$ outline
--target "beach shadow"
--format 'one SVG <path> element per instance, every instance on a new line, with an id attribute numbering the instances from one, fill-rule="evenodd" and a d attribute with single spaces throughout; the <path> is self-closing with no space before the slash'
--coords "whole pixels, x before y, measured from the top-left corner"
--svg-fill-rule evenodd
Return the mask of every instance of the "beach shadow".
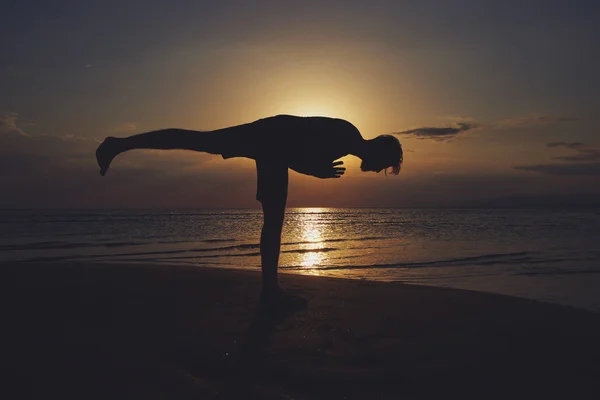
<path id="1" fill-rule="evenodd" d="M 259 302 L 255 311 L 249 327 L 245 333 L 236 354 L 232 357 L 233 363 L 230 376 L 225 379 L 221 398 L 229 399 L 250 398 L 261 398 L 265 389 L 263 385 L 268 378 L 268 373 L 265 368 L 267 363 L 265 357 L 267 349 L 278 326 L 286 319 L 297 313 L 299 309 L 274 312 Z"/>

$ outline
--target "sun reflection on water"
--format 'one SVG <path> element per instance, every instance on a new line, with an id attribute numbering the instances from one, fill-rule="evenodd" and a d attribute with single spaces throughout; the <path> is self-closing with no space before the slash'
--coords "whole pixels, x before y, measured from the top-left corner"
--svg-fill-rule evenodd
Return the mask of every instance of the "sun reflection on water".
<path id="1" fill-rule="evenodd" d="M 308 269 L 312 269 L 311 273 L 319 274 L 318 268 L 327 260 L 326 252 L 318 251 L 324 247 L 324 241 L 325 225 L 319 223 L 323 218 L 322 213 L 326 210 L 319 208 L 304 209 L 300 221 L 300 242 L 307 242 L 300 247 L 307 252 L 301 254 L 299 265 Z"/>

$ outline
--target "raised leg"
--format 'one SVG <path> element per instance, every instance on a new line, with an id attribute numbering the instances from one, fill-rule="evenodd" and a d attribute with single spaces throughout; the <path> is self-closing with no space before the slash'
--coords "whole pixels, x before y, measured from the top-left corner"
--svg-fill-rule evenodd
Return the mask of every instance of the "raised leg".
<path id="1" fill-rule="evenodd" d="M 124 138 L 107 137 L 104 141 L 98 148 L 96 152 L 97 161 L 100 167 L 101 176 L 105 174 L 113 159 L 118 155 L 126 151 L 137 149 L 161 149 L 168 150 L 172 149 L 200 151 L 215 154 L 219 154 L 222 150 L 221 141 L 217 131 L 206 132 L 178 129 L 165 129 L 135 135 Z"/>
<path id="2" fill-rule="evenodd" d="M 278 129 L 286 123 L 287 119 L 276 116 L 258 120 L 253 122 L 209 131 L 199 131 L 180 129 L 164 129 L 139 134 L 124 138 L 107 137 L 97 150 L 96 155 L 101 174 L 105 174 L 113 159 L 119 154 L 129 150 L 138 149 L 157 149 L 166 150 L 173 149 L 198 151 L 213 154 L 221 154 L 223 158 L 244 157 L 256 159 L 261 151 L 260 147 L 265 145 L 262 138 L 264 132 Z"/>
<path id="3" fill-rule="evenodd" d="M 263 128 L 256 123 L 246 124 L 210 131 L 199 131 L 180 129 L 165 129 L 143 133 L 123 138 L 107 137 L 96 151 L 96 156 L 102 175 L 104 175 L 115 157 L 126 151 L 137 149 L 182 150 L 189 150 L 217 154 L 229 154 L 241 145 L 234 138 L 255 134 Z"/>

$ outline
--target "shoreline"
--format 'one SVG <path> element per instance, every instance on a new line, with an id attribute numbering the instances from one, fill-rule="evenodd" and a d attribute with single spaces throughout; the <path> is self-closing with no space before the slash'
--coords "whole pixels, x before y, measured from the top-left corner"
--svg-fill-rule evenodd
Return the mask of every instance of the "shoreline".
<path id="1" fill-rule="evenodd" d="M 2 272 L 3 312 L 8 339 L 2 368 L 19 394 L 30 390 L 33 398 L 51 393 L 65 397 L 116 398 L 287 398 L 309 399 L 316 398 L 435 398 L 453 393 L 467 398 L 496 397 L 528 398 L 525 393 L 552 398 L 558 394 L 598 394 L 600 315 L 588 310 L 499 294 L 397 282 L 383 282 L 281 273 L 282 286 L 309 299 L 309 307 L 281 319 L 263 315 L 257 307 L 260 288 L 260 272 L 237 269 L 146 263 L 37 263 L 3 264 Z"/>
<path id="2" fill-rule="evenodd" d="M 561 306 L 594 313 L 600 314 L 600 309 L 598 305 L 587 303 L 583 304 L 577 301 L 567 301 L 563 298 L 559 299 L 550 299 L 532 296 L 530 292 L 526 294 L 515 290 L 507 290 L 499 289 L 497 285 L 489 282 L 496 282 L 499 278 L 495 277 L 484 284 L 471 284 L 467 285 L 423 283 L 422 281 L 415 281 L 395 279 L 372 279 L 368 277 L 344 277 L 344 276 L 313 273 L 292 272 L 286 269 L 279 269 L 279 275 L 305 276 L 314 278 L 337 279 L 344 281 L 354 281 L 400 284 L 433 288 L 439 288 L 472 292 L 479 294 L 488 294 L 528 300 L 545 304 Z M 148 261 L 133 260 L 135 261 L 105 259 L 96 261 L 83 258 L 83 260 L 33 261 L 10 261 L 0 262 L 0 266 L 20 263 L 27 265 L 31 264 L 38 265 L 54 265 L 58 264 L 73 265 L 87 264 L 92 265 L 123 265 L 145 267 L 153 266 L 159 268 L 175 268 L 184 269 L 189 268 L 193 270 L 204 269 L 214 269 L 230 271 L 241 271 L 255 273 L 260 273 L 260 267 L 240 267 L 204 265 L 189 263 L 147 260 Z"/>

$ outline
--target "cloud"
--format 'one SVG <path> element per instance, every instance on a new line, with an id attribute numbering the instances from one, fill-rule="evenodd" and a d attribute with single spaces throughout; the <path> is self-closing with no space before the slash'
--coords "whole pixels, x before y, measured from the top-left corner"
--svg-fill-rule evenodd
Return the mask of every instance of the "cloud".
<path id="1" fill-rule="evenodd" d="M 222 159 L 216 155 L 187 151 L 169 151 L 137 150 L 116 158 L 108 177 L 100 177 L 95 157 L 98 142 L 91 138 L 69 135 L 29 134 L 15 113 L 0 113 L 0 185 L 2 192 L 0 199 L 0 208 L 29 207 L 97 207 L 141 204 L 145 206 L 213 206 L 217 204 L 236 206 L 246 206 L 254 201 L 253 193 L 255 182 L 253 171 L 243 168 L 224 169 L 219 163 Z M 243 189 L 249 194 L 243 199 L 239 199 L 236 193 Z M 218 197 L 228 193 L 230 198 L 219 201 Z M 211 190 L 222 186 L 226 189 Z"/>
<path id="2" fill-rule="evenodd" d="M 547 144 L 547 147 L 562 147 L 571 150 L 575 151 L 575 154 L 563 156 L 556 156 L 551 158 L 556 160 L 567 161 L 572 161 L 576 162 L 581 161 L 585 162 L 596 161 L 600 161 L 600 149 L 589 147 L 584 145 L 586 144 L 579 142 L 552 142 Z"/>
<path id="3" fill-rule="evenodd" d="M 23 134 L 4 134 L 0 135 L 0 150 L 6 153 L 10 152 L 14 154 L 45 156 L 53 157 L 57 161 L 67 159 L 86 157 L 94 153 L 97 143 L 91 139 L 76 136 L 30 135 L 25 133 Z"/>
<path id="4" fill-rule="evenodd" d="M 457 126 L 445 127 L 424 127 L 393 133 L 399 135 L 406 135 L 422 139 L 432 139 L 438 141 L 450 141 L 459 134 L 471 130 L 477 126 L 476 124 L 464 122 L 460 122 L 455 125 Z"/>
<path id="5" fill-rule="evenodd" d="M 554 124 L 577 121 L 574 117 L 568 116 L 535 115 L 530 116 L 526 116 L 503 120 L 493 122 L 487 125 L 490 128 L 499 129 L 524 128 L 534 126 L 550 125 Z"/>
<path id="6" fill-rule="evenodd" d="M 23 162 L 27 159 L 29 162 L 38 163 L 38 158 L 43 158 L 54 164 L 84 158 L 94 153 L 97 143 L 90 139 L 71 135 L 57 136 L 42 134 L 30 134 L 23 129 L 23 124 L 19 120 L 18 113 L 6 112 L 0 115 L 0 149 L 6 162 L 19 159 Z M 0 171 L 0 173 L 10 173 L 10 171 Z M 12 155 L 15 157 L 8 157 Z"/>
<path id="7" fill-rule="evenodd" d="M 580 142 L 549 142 L 551 143 L 547 143 L 547 147 L 563 147 L 571 149 L 575 149 L 584 146 L 584 144 Z"/>
<path id="8" fill-rule="evenodd" d="M 552 163 L 550 164 L 522 165 L 513 167 L 516 168 L 514 169 L 554 175 L 567 175 L 590 176 L 600 176 L 600 163 Z"/>
<path id="9" fill-rule="evenodd" d="M 14 135 L 14 134 L 22 136 L 29 136 L 18 126 L 18 114 L 13 112 L 7 112 L 0 114 L 0 135 Z"/>
<path id="10" fill-rule="evenodd" d="M 600 161 L 600 149 L 590 148 L 581 148 L 583 149 L 578 149 L 578 153 L 573 155 L 563 156 L 558 156 L 552 158 L 554 159 L 564 161 Z"/>
<path id="11" fill-rule="evenodd" d="M 134 132 L 138 130 L 138 123 L 134 122 L 125 122 L 115 126 L 110 129 L 110 132 L 117 134 L 133 133 Z"/>
<path id="12" fill-rule="evenodd" d="M 567 116 L 533 115 L 504 120 L 495 121 L 485 124 L 473 122 L 458 122 L 452 126 L 442 127 L 423 127 L 391 133 L 397 135 L 404 135 L 422 139 L 428 139 L 447 142 L 452 140 L 460 134 L 470 131 L 488 129 L 513 129 L 554 124 L 575 121 L 575 118 Z M 565 142 L 556 142 L 560 144 Z"/>
<path id="13" fill-rule="evenodd" d="M 546 146 L 552 148 L 565 148 L 571 151 L 575 152 L 575 154 L 551 157 L 552 159 L 562 161 L 559 163 L 555 163 L 515 166 L 514 168 L 520 170 L 536 172 L 545 174 L 562 175 L 572 175 L 591 176 L 600 175 L 600 149 L 586 146 L 583 142 L 564 142 L 549 142 Z"/>

